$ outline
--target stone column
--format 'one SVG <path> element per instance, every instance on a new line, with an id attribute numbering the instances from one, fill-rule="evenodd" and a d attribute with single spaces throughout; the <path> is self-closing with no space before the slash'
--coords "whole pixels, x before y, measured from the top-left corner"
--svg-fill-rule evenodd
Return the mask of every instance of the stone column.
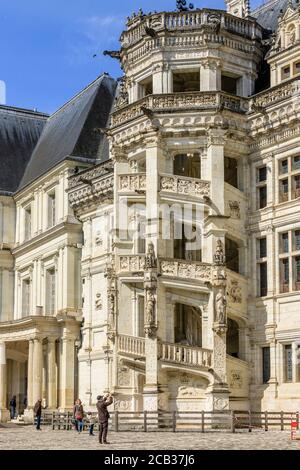
<path id="1" fill-rule="evenodd" d="M 7 409 L 7 374 L 6 351 L 6 346 L 4 342 L 1 342 L 0 345 L 0 422 L 4 422 L 8 421 L 9 417 L 9 413 Z"/>
<path id="2" fill-rule="evenodd" d="M 221 64 L 219 60 L 206 59 L 201 62 L 200 77 L 200 91 L 216 91 L 221 89 Z"/>
<path id="3" fill-rule="evenodd" d="M 43 349 L 42 340 L 39 338 L 35 338 L 34 341 L 33 364 L 33 406 L 38 399 L 42 399 L 42 388 L 43 366 Z"/>
<path id="4" fill-rule="evenodd" d="M 227 381 L 226 337 L 227 329 L 226 296 L 226 287 L 227 283 L 225 263 L 224 247 L 220 239 L 217 243 L 213 260 L 214 264 L 213 269 L 211 300 L 211 305 L 212 309 L 210 313 L 213 317 L 213 382 L 207 391 L 207 410 L 213 410 L 220 411 L 229 409 L 229 391 Z"/>
<path id="5" fill-rule="evenodd" d="M 61 351 L 60 374 L 60 408 L 64 410 L 72 409 L 74 402 L 74 380 L 75 358 L 75 338 L 68 336 L 64 336 L 61 341 Z"/>
<path id="6" fill-rule="evenodd" d="M 33 390 L 33 363 L 34 347 L 34 343 L 33 339 L 30 339 L 29 342 L 28 363 L 28 371 L 27 376 L 28 374 L 27 383 L 27 407 L 28 409 L 32 409 L 34 405 Z"/>
<path id="7" fill-rule="evenodd" d="M 48 338 L 47 353 L 47 361 L 48 379 L 47 388 L 48 402 L 47 404 L 49 409 L 55 409 L 57 406 L 57 394 L 56 371 L 56 345 L 55 338 Z"/>
<path id="8" fill-rule="evenodd" d="M 218 128 L 210 129 L 208 136 L 207 163 L 206 170 L 208 174 L 203 175 L 203 179 L 209 180 L 211 183 L 211 197 L 213 208 L 213 214 L 220 215 L 224 215 L 225 206 L 224 181 L 224 151 L 226 132 L 222 129 Z"/>

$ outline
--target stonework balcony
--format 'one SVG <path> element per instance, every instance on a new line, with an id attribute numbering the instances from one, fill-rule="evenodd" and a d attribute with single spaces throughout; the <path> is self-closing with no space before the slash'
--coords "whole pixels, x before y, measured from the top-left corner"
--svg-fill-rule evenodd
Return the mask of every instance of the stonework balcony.
<path id="1" fill-rule="evenodd" d="M 208 369 L 212 367 L 213 361 L 213 352 L 210 350 L 197 347 L 187 346 L 175 343 L 159 342 L 158 354 L 159 354 L 158 360 L 160 359 L 164 365 L 171 364 L 175 365 L 201 369 L 205 368 Z M 118 354 L 129 359 L 139 359 L 143 361 L 146 359 L 145 346 L 145 338 L 129 336 L 130 335 L 118 335 Z"/>
<path id="2" fill-rule="evenodd" d="M 206 263 L 189 261 L 169 259 L 160 259 L 159 262 L 160 272 L 163 277 L 170 278 L 177 278 L 182 280 L 206 282 L 210 282 L 212 275 L 212 266 Z"/>
<path id="3" fill-rule="evenodd" d="M 117 272 L 120 274 L 139 273 L 143 274 L 145 267 L 145 256 L 141 255 L 122 255 L 124 256 L 119 256 L 117 260 Z"/>
<path id="4" fill-rule="evenodd" d="M 219 10 L 202 9 L 193 11 L 155 13 L 150 15 L 136 14 L 127 22 L 127 30 L 122 33 L 121 39 L 122 47 L 127 49 L 136 44 L 142 39 L 146 37 L 145 25 L 157 31 L 158 36 L 157 40 L 161 39 L 160 32 L 170 31 L 172 33 L 177 31 L 181 33 L 190 31 L 194 33 L 197 31 L 216 36 L 220 36 L 222 31 L 227 31 L 249 39 L 260 39 L 262 36 L 262 30 L 260 26 L 256 24 L 254 19 L 249 18 L 245 19 L 233 16 Z M 216 34 L 218 28 L 220 34 Z"/>
<path id="5" fill-rule="evenodd" d="M 118 353 L 121 355 L 125 354 L 126 356 L 130 356 L 140 358 L 145 358 L 145 338 L 135 337 L 130 336 L 126 335 L 119 335 L 118 338 Z"/>
<path id="6" fill-rule="evenodd" d="M 258 94 L 251 100 L 250 109 L 253 112 L 258 111 L 262 109 L 292 97 L 299 95 L 300 89 L 300 83 L 299 76 L 290 80 L 273 87 L 267 90 L 263 91 Z"/>
<path id="7" fill-rule="evenodd" d="M 119 176 L 119 182 L 118 187 L 119 193 L 124 194 L 136 194 L 138 193 L 145 194 L 146 190 L 146 173 L 133 173 L 135 174 L 130 173 L 132 174 L 124 174 Z"/>
<path id="8" fill-rule="evenodd" d="M 210 197 L 210 182 L 197 179 L 173 175 L 162 174 L 160 178 L 160 186 L 161 196 L 172 197 L 177 197 L 179 198 L 183 196 L 185 197 L 188 196 L 201 199 Z"/>
<path id="9" fill-rule="evenodd" d="M 162 343 L 161 346 L 161 358 L 162 362 L 168 362 L 177 364 L 181 364 L 200 368 L 210 368 L 212 365 L 212 350 L 202 349 L 204 348 L 186 346 L 178 344 Z"/>
<path id="10" fill-rule="evenodd" d="M 116 111 L 112 115 L 112 129 L 135 119 L 140 118 L 145 116 L 144 111 L 146 109 L 156 113 L 162 113 L 167 114 L 176 111 L 181 112 L 208 110 L 227 109 L 234 112 L 241 113 L 245 113 L 248 108 L 248 102 L 246 99 L 223 92 L 202 92 L 186 92 L 152 95 L 147 96 L 139 100 Z"/>

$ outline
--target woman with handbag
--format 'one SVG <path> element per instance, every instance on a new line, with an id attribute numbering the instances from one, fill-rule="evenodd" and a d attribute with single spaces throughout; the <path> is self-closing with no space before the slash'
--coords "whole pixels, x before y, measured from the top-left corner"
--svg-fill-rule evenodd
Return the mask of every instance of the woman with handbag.
<path id="1" fill-rule="evenodd" d="M 79 433 L 81 433 L 83 430 L 83 420 L 84 412 L 81 400 L 79 399 L 77 399 L 74 407 L 73 414 L 74 412 L 75 425 L 78 432 Z"/>

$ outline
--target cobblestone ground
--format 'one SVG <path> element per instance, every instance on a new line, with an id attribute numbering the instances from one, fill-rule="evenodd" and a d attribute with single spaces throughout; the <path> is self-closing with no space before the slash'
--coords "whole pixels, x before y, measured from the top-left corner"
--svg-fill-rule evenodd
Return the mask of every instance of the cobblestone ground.
<path id="1" fill-rule="evenodd" d="M 52 431 L 51 427 L 46 426 L 40 431 L 36 431 L 33 427 L 25 426 L 7 425 L 0 428 L 0 450 L 22 450 L 26 449 L 39 450 L 71 450 L 78 448 L 82 450 L 143 450 L 258 450 L 300 450 L 300 441 L 291 441 L 289 431 L 255 431 L 251 433 L 244 431 L 234 434 L 218 432 L 212 432 L 204 434 L 193 432 L 179 432 L 175 434 L 167 432 L 138 433 L 132 432 L 109 433 L 109 439 L 110 445 L 105 446 L 98 443 L 97 436 L 91 438 L 86 431 L 80 435 L 74 431 Z"/>

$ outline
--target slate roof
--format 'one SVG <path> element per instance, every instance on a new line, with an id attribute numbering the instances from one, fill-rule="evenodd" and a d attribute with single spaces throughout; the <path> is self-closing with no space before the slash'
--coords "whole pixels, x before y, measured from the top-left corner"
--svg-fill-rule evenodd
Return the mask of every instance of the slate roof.
<path id="1" fill-rule="evenodd" d="M 24 109 L 16 108 L 4 105 L 0 105 L 0 193 L 12 193 L 17 190 L 24 173 L 27 164 L 45 125 L 48 115 Z"/>
<path id="2" fill-rule="evenodd" d="M 27 167 L 19 187 L 20 190 L 61 162 L 68 158 L 80 161 L 87 161 L 97 164 L 109 158 L 107 137 L 99 129 L 107 127 L 110 113 L 114 100 L 117 85 L 115 80 L 106 74 L 103 74 L 56 112 L 49 117 Z"/>
<path id="3" fill-rule="evenodd" d="M 268 29 L 275 31 L 277 27 L 278 22 L 278 18 L 282 9 L 283 13 L 287 8 L 288 0 L 272 0 L 268 2 L 261 5 L 251 12 L 251 16 L 257 19 L 257 21 L 263 28 Z M 293 3 L 296 4 L 295 0 Z"/>

